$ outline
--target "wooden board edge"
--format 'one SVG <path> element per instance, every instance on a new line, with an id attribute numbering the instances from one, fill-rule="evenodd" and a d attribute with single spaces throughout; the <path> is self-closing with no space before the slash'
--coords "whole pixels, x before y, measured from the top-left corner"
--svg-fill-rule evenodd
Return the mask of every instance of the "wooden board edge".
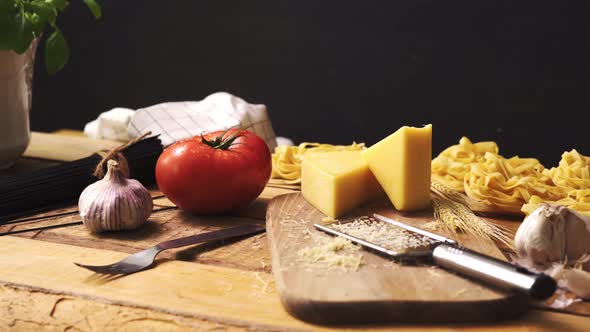
<path id="1" fill-rule="evenodd" d="M 397 302 L 377 301 L 356 302 L 356 311 L 350 312 L 350 303 L 333 301 L 318 301 L 299 298 L 294 294 L 282 292 L 279 295 L 282 305 L 289 314 L 296 318 L 309 323 L 321 325 L 350 325 L 376 323 L 414 324 L 424 322 L 431 324 L 454 324 L 477 323 L 488 323 L 514 319 L 526 313 L 529 309 L 528 299 L 523 296 L 515 295 L 499 299 L 483 301 L 479 300 L 477 304 L 486 309 L 475 315 L 465 315 L 466 310 L 473 305 L 473 301 L 458 301 L 451 304 L 445 304 L 444 309 L 437 308 L 436 312 L 433 308 L 441 304 L 436 302 L 414 301 Z M 346 311 L 346 315 L 341 314 Z M 401 305 L 404 309 L 400 310 Z"/>

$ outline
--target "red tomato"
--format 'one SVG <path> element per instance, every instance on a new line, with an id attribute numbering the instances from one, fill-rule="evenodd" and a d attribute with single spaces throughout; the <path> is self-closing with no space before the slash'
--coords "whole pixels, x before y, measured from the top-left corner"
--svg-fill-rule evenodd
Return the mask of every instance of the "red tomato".
<path id="1" fill-rule="evenodd" d="M 231 129 L 227 131 L 220 131 L 180 141 L 170 146 L 162 153 L 157 162 L 155 175 L 157 183 L 161 191 L 174 203 L 182 209 L 193 213 L 204 214 L 211 214 L 231 211 L 245 206 L 257 198 L 269 180 L 272 166 L 269 148 L 262 139 L 250 131 L 237 129 Z"/>

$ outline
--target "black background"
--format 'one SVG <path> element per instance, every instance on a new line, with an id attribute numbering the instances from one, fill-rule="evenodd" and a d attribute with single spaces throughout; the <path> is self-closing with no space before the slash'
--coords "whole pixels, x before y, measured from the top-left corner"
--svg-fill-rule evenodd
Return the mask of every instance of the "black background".
<path id="1" fill-rule="evenodd" d="M 319 0 L 267 0 L 263 1 L 217 0 L 195 1 L 102 0 L 103 18 L 95 22 L 80 0 L 74 1 L 58 22 L 72 47 L 70 63 L 57 76 L 47 76 L 42 57 L 36 63 L 32 117 L 32 130 L 49 131 L 61 128 L 80 128 L 101 112 L 117 106 L 139 108 L 166 101 L 199 100 L 216 91 L 227 91 L 254 103 L 267 104 L 277 134 L 300 141 L 319 141 L 328 143 L 375 142 L 403 125 L 434 124 L 434 153 L 466 136 L 476 140 L 496 140 L 504 155 L 534 156 L 550 166 L 558 161 L 562 152 L 574 148 L 590 156 L 589 132 L 590 80 L 590 6 L 587 2 L 553 1 L 441 1 L 419 0 L 388 1 L 366 0 L 335 1 Z"/>

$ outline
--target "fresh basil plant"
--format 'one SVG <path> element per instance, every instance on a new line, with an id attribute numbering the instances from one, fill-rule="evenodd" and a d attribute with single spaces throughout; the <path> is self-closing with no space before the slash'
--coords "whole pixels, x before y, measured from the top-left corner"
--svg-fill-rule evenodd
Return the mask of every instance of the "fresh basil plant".
<path id="1" fill-rule="evenodd" d="M 30 46 L 33 40 L 38 37 L 48 28 L 51 32 L 46 41 L 45 54 L 45 61 L 47 70 L 51 75 L 62 69 L 67 64 L 69 57 L 69 46 L 61 31 L 57 26 L 56 21 L 59 15 L 68 7 L 69 0 L 0 0 L 0 50 L 13 50 L 20 54 L 24 53 Z M 83 0 L 96 19 L 101 18 L 101 8 L 95 0 Z"/>

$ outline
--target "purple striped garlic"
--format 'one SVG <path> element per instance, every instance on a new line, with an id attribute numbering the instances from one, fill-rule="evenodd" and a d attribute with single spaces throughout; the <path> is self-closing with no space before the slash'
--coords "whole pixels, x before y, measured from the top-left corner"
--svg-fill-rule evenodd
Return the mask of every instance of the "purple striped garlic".
<path id="1" fill-rule="evenodd" d="M 84 224 L 90 232 L 97 233 L 107 231 L 127 230 L 136 229 L 144 225 L 151 214 L 153 209 L 153 204 L 150 193 L 141 183 L 136 180 L 126 178 L 121 171 L 117 162 L 110 159 L 107 163 L 107 173 L 102 179 L 86 187 L 80 196 L 78 204 L 81 217 Z"/>

